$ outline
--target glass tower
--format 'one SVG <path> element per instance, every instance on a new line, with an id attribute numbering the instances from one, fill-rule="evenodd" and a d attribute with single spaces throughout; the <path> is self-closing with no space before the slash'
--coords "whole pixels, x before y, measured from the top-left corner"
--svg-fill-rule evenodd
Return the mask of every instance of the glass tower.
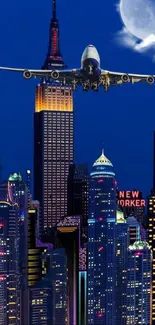
<path id="1" fill-rule="evenodd" d="M 95 161 L 90 177 L 89 206 L 88 233 L 88 325 L 98 325 L 102 324 L 111 325 L 115 325 L 116 323 L 115 285 L 116 279 L 115 272 L 115 263 L 116 259 L 115 248 L 115 233 L 116 211 L 116 188 L 117 184 L 115 180 L 115 175 L 112 164 L 105 156 L 103 151 L 102 155 Z"/>
<path id="2" fill-rule="evenodd" d="M 150 313 L 151 307 L 151 283 L 152 279 L 151 275 L 152 271 L 152 255 L 151 248 L 147 242 L 138 241 L 128 247 L 128 258 L 127 281 L 127 318 L 126 325 L 133 325 L 138 324 L 151 325 L 151 311 Z"/>
<path id="3" fill-rule="evenodd" d="M 53 80 L 42 79 L 36 89 L 36 103 L 34 119 L 34 198 L 40 202 L 40 209 L 41 227 L 46 233 L 46 230 L 56 225 L 56 223 L 66 215 L 67 215 L 67 180 L 69 172 L 69 167 L 73 162 L 73 105 L 72 90 L 70 85 L 65 85 Z M 48 52 L 43 68 L 46 69 L 64 69 L 65 67 L 60 51 L 59 40 L 59 24 L 56 15 L 56 0 L 53 0 L 53 17 L 50 26 L 50 34 Z"/>

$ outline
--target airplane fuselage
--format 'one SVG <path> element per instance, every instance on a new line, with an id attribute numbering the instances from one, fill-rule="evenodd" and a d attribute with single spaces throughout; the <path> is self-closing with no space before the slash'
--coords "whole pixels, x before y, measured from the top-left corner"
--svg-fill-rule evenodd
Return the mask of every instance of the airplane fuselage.
<path id="1" fill-rule="evenodd" d="M 83 73 L 84 78 L 85 80 L 89 79 L 91 81 L 98 81 L 100 77 L 101 73 L 100 62 L 100 58 L 98 52 L 94 46 L 92 45 L 90 45 L 86 47 L 82 55 L 81 62 L 81 66 Z"/>

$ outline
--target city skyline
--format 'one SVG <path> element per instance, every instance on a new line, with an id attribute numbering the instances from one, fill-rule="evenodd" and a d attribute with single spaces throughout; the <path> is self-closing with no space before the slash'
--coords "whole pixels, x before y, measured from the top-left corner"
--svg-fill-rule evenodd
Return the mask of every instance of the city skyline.
<path id="1" fill-rule="evenodd" d="M 107 95 L 101 90 L 96 94 L 86 94 L 80 91 L 74 94 L 75 116 L 75 160 L 79 163 L 88 163 L 90 168 L 95 156 L 100 154 L 103 142 L 109 158 L 113 161 L 117 175 L 119 189 L 129 189 L 140 188 L 145 196 L 149 193 L 149 189 L 152 185 L 151 177 L 152 171 L 153 131 L 154 127 L 153 114 L 153 108 L 150 104 L 146 113 L 147 105 L 153 96 L 154 86 L 150 87 L 144 84 L 129 86 L 116 89 L 111 88 Z M 83 49 L 87 44 L 92 43 L 98 48 L 101 58 L 102 65 L 110 69 L 143 73 L 153 73 L 154 65 L 149 58 L 120 47 L 114 42 L 113 34 L 121 24 L 120 19 L 116 12 L 114 5 L 107 4 L 103 5 L 100 0 L 98 5 L 101 9 L 106 7 L 107 15 L 111 13 L 112 24 L 108 27 L 104 11 L 98 14 L 99 25 L 90 26 L 93 18 L 93 10 L 87 6 L 87 15 L 84 16 L 85 7 L 88 3 L 84 3 L 84 9 L 81 1 L 74 5 L 74 9 L 72 4 L 58 0 L 58 16 L 61 26 L 60 36 L 61 42 L 61 50 L 66 64 L 70 67 L 79 65 Z M 1 152 L 0 159 L 4 168 L 1 172 L 5 179 L 12 170 L 19 170 L 23 173 L 28 168 L 32 169 L 33 163 L 32 154 L 33 150 L 32 143 L 33 135 L 32 128 L 33 122 L 35 81 L 25 82 L 21 77 L 1 72 L 0 84 L 1 88 L 2 122 L 0 134 L 1 140 L 5 135 L 5 141 L 1 141 Z M 1 5 L 1 30 L 0 34 L 2 47 L 1 56 L 1 65 L 23 66 L 36 67 L 41 67 L 47 51 L 49 22 L 51 18 L 52 6 L 51 1 L 45 4 L 34 1 L 32 5 L 29 0 L 24 7 L 17 1 L 14 7 L 9 3 Z M 6 28 L 5 22 L 9 19 L 13 32 Z M 26 16 L 31 11 L 33 18 L 29 20 L 29 24 L 26 23 Z M 12 169 L 10 172 L 9 161 L 10 154 L 12 161 Z M 13 145 L 10 141 L 10 133 L 13 134 Z M 11 85 L 8 97 L 8 80 Z M 68 13 L 64 14 L 64 9 L 68 8 Z M 36 24 L 42 17 L 42 23 Z M 104 19 L 104 28 L 100 21 Z M 78 11 L 83 18 L 78 18 Z M 9 37 L 9 47 L 6 41 Z M 115 50 L 115 57 L 112 56 Z M 25 47 L 25 43 L 30 45 Z M 22 156 L 22 166 L 20 160 Z M 10 47 L 12 50 L 10 56 Z M 84 24 L 89 27 L 85 28 Z"/>
<path id="2" fill-rule="evenodd" d="M 40 0 L 24 4 L 17 1 L 15 6 L 8 0 L 10 7 L 3 6 L 2 15 L 7 19 L 7 27 L 4 28 L 5 21 L 0 19 L 0 35 L 4 32 L 7 39 L 6 54 L 1 56 L 6 63 L 0 62 L 0 69 L 4 66 L 25 68 L 24 75 L 28 78 L 27 69 L 33 72 L 40 66 L 41 79 L 27 81 L 19 74 L 0 71 L 2 106 L 0 137 L 1 141 L 0 164 L 0 205 L 1 211 L 0 222 L 0 284 L 1 290 L 0 323 L 22 325 L 102 325 L 124 325 L 133 324 L 154 325 L 155 319 L 154 289 L 155 285 L 154 255 L 155 247 L 154 223 L 155 207 L 155 128 L 153 116 L 149 116 L 149 99 L 153 98 L 153 88 L 148 85 L 150 75 L 154 84 L 154 75 L 152 67 L 145 64 L 140 72 L 143 57 L 139 57 L 136 64 L 136 56 L 131 52 L 123 50 L 124 60 L 121 60 L 121 52 L 116 44 L 116 30 L 120 28 L 115 18 L 116 6 L 111 7 L 106 3 L 102 8 L 107 10 L 105 19 L 101 18 L 102 11 L 79 0 L 75 5 L 57 0 L 50 0 L 50 14 L 48 19 L 46 10 Z M 81 66 L 84 77 L 80 81 L 85 91 L 85 77 L 89 78 L 91 87 L 95 89 L 95 80 L 103 82 L 105 89 L 86 93 L 79 89 L 75 93 L 69 80 L 52 80 L 53 70 L 58 66 L 61 70 L 76 67 L 83 50 L 79 53 L 87 44 L 95 44 L 87 47 L 86 54 L 82 55 Z M 102 72 L 99 68 L 99 58 L 92 53 L 97 47 L 103 61 L 100 66 L 107 67 L 108 71 L 130 71 L 131 82 L 136 78 L 147 77 L 147 83 L 139 83 L 118 87 L 111 87 L 107 93 L 108 82 L 118 82 L 111 72 L 101 80 Z M 102 48 L 101 36 L 108 47 Z M 108 13 L 112 15 L 107 29 Z M 127 77 L 124 73 L 120 73 L 122 80 Z M 148 116 L 143 115 L 144 107 Z M 104 26 L 108 33 L 103 33 Z M 72 81 L 75 87 L 76 78 Z M 44 55 L 41 48 L 45 47 Z M 138 113 L 141 107 L 141 117 Z"/>

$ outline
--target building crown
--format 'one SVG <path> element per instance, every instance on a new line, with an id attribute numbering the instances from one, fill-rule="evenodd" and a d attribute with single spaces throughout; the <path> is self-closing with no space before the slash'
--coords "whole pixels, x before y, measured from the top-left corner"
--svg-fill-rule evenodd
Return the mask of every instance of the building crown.
<path id="1" fill-rule="evenodd" d="M 101 165 L 104 166 L 109 166 L 113 167 L 112 163 L 110 161 L 104 154 L 104 149 L 102 149 L 102 153 L 100 157 L 94 162 L 93 167 Z"/>

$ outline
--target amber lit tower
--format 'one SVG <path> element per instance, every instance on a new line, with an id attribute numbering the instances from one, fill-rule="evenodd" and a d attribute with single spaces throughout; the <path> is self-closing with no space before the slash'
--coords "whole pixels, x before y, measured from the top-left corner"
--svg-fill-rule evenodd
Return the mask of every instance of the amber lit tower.
<path id="1" fill-rule="evenodd" d="M 40 201 L 41 212 L 42 228 L 45 231 L 55 225 L 63 216 L 67 214 L 67 179 L 69 172 L 69 167 L 73 162 L 73 105 L 72 90 L 70 85 L 64 85 L 56 81 L 42 79 L 36 90 L 36 104 L 34 120 L 34 198 Z M 65 67 L 60 50 L 59 41 L 59 25 L 56 14 L 56 0 L 53 0 L 53 17 L 51 21 L 50 28 L 49 44 L 47 56 L 43 68 L 48 69 L 57 68 L 64 69 Z"/>

